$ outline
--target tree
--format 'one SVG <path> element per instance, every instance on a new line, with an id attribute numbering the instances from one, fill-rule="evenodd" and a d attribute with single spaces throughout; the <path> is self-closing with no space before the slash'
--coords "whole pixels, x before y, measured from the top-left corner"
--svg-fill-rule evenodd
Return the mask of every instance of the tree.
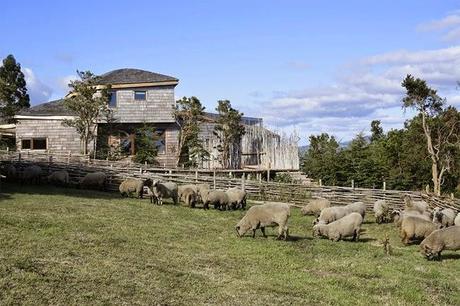
<path id="1" fill-rule="evenodd" d="M 69 95 L 64 100 L 65 107 L 71 111 L 75 115 L 75 119 L 67 119 L 62 122 L 64 126 L 74 127 L 80 136 L 82 143 L 82 149 L 84 155 L 88 154 L 88 144 L 95 139 L 98 119 L 105 118 L 110 111 L 108 106 L 110 85 L 105 86 L 102 88 L 97 88 L 97 83 L 99 78 L 89 71 L 82 72 L 77 70 L 80 80 L 71 81 L 70 85 L 71 91 Z"/>
<path id="2" fill-rule="evenodd" d="M 135 144 L 136 149 L 136 153 L 133 159 L 136 163 L 144 163 L 146 162 L 150 164 L 154 164 L 158 153 L 157 141 L 159 140 L 159 136 L 155 127 L 145 124 L 136 131 Z"/>
<path id="3" fill-rule="evenodd" d="M 216 110 L 218 113 L 217 123 L 214 130 L 214 134 L 218 137 L 220 143 L 217 148 L 221 155 L 221 161 L 224 169 L 233 168 L 239 168 L 241 160 L 240 157 L 236 160 L 231 157 L 236 156 L 241 156 L 241 141 L 242 137 L 245 133 L 245 129 L 241 121 L 243 114 L 232 107 L 230 101 L 226 100 L 219 100 Z"/>
<path id="4" fill-rule="evenodd" d="M 203 122 L 204 115 L 203 117 L 205 107 L 203 107 L 199 99 L 193 96 L 189 98 L 185 97 L 177 101 L 174 111 L 174 114 L 176 121 L 180 128 L 179 141 L 179 155 L 178 164 L 181 164 L 185 166 L 197 167 L 199 161 L 209 156 L 209 154 L 204 147 L 202 141 L 199 137 L 200 127 L 200 123 Z"/>
<path id="5" fill-rule="evenodd" d="M 406 94 L 403 100 L 403 107 L 415 109 L 421 117 L 423 132 L 426 139 L 426 147 L 431 160 L 431 171 L 434 193 L 439 196 L 441 195 L 441 186 L 443 182 L 444 175 L 452 170 L 454 148 L 458 147 L 460 143 L 459 135 L 460 127 L 460 123 L 458 113 L 451 108 L 444 109 L 444 105 L 445 101 L 438 95 L 436 90 L 429 87 L 424 80 L 407 75 L 401 84 L 406 90 Z"/>
<path id="6" fill-rule="evenodd" d="M 0 101 L 1 105 L 0 111 L 5 121 L 9 123 L 14 122 L 14 115 L 21 109 L 30 107 L 30 101 L 29 96 L 27 93 L 26 82 L 23 74 L 21 70 L 21 65 L 17 63 L 13 55 L 9 55 L 3 60 L 3 64 L 0 68 Z"/>
<path id="7" fill-rule="evenodd" d="M 384 134 L 382 127 L 379 125 L 381 124 L 380 120 L 373 120 L 371 123 L 371 134 L 372 132 L 371 138 L 371 142 L 377 141 L 378 140 L 382 138 Z"/>

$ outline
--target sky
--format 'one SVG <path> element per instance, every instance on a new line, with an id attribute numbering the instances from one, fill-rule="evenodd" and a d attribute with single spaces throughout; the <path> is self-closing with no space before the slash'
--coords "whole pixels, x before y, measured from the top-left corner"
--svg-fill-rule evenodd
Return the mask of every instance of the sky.
<path id="1" fill-rule="evenodd" d="M 327 132 L 346 142 L 359 132 L 369 133 L 370 121 L 380 119 L 385 130 L 403 127 L 403 122 L 414 115 L 401 109 L 402 92 L 401 81 L 408 73 L 427 80 L 450 105 L 460 107 L 460 90 L 456 84 L 460 79 L 460 1 L 439 0 L 387 1 L 270 1 L 197 1 L 38 1 L 2 0 L 0 7 L 0 28 L 4 29 L 0 41 L 0 59 L 13 53 L 25 73 L 32 105 L 59 98 L 67 93 L 69 81 L 76 78 L 76 70 L 89 70 L 98 74 L 121 68 L 138 68 L 177 77 L 180 81 L 176 89 L 176 99 L 186 96 L 197 96 L 209 112 L 214 110 L 218 100 L 227 99 L 247 116 L 262 117 L 266 126 L 280 133 L 297 133 L 300 144 L 307 144 L 309 135 Z"/>

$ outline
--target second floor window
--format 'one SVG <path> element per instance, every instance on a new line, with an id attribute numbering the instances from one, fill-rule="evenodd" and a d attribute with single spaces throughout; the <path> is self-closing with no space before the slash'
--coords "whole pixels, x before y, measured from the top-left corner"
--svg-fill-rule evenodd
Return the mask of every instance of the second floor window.
<path id="1" fill-rule="evenodd" d="M 146 100 L 146 91 L 135 91 L 134 94 L 134 99 L 137 100 Z"/>
<path id="2" fill-rule="evenodd" d="M 109 107 L 113 107 L 112 108 L 117 106 L 116 96 L 116 92 L 109 92 Z"/>

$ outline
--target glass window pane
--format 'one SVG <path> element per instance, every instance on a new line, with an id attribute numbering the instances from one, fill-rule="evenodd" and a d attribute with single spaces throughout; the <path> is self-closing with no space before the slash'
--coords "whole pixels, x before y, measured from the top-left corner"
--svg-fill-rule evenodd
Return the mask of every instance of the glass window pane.
<path id="1" fill-rule="evenodd" d="M 146 91 L 136 91 L 135 90 L 134 95 L 135 100 L 146 100 Z"/>
<path id="2" fill-rule="evenodd" d="M 24 149 L 31 149 L 31 140 L 29 139 L 23 139 L 21 142 L 21 148 Z"/>
<path id="3" fill-rule="evenodd" d="M 155 143 L 156 147 L 157 147 L 158 153 L 165 153 L 166 150 L 165 131 L 164 129 L 157 129 L 156 132 L 156 137 L 158 138 Z"/>
<path id="4" fill-rule="evenodd" d="M 47 143 L 46 138 L 37 138 L 33 139 L 33 149 L 36 150 L 46 150 L 47 148 Z"/>
<path id="5" fill-rule="evenodd" d="M 109 95 L 109 107 L 115 107 L 117 106 L 116 99 L 116 92 L 110 92 Z"/>

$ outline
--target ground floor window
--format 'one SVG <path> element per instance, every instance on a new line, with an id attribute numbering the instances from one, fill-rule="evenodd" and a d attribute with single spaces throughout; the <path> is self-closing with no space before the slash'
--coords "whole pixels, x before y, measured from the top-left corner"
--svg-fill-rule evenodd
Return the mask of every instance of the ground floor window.
<path id="1" fill-rule="evenodd" d="M 22 139 L 21 142 L 21 149 L 26 150 L 46 150 L 47 148 L 47 139 L 45 138 L 31 138 L 29 139 Z"/>

